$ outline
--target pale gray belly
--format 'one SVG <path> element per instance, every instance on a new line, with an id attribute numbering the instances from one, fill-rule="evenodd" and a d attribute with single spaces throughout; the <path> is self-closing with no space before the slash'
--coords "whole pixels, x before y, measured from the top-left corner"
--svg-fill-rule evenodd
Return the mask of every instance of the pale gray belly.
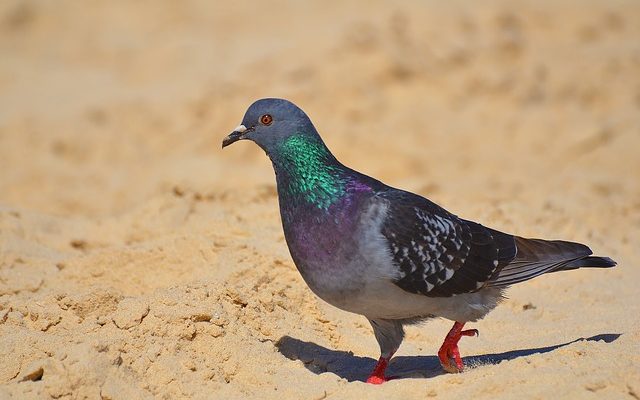
<path id="1" fill-rule="evenodd" d="M 392 278 L 370 273 L 380 268 L 368 269 L 363 273 L 362 265 L 349 265 L 349 271 L 335 274 L 305 273 L 303 277 L 310 288 L 318 297 L 330 304 L 345 311 L 363 315 L 371 319 L 405 319 L 435 316 L 461 322 L 475 321 L 482 318 L 496 306 L 502 300 L 502 290 L 494 289 L 484 289 L 474 293 L 462 294 L 450 297 L 431 297 L 407 292 L 394 284 Z"/>

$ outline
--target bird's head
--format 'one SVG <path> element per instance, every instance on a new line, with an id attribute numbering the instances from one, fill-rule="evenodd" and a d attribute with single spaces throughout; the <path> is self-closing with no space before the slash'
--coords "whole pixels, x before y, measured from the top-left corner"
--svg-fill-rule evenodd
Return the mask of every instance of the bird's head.
<path id="1" fill-rule="evenodd" d="M 255 101 L 247 110 L 241 124 L 232 131 L 221 143 L 223 148 L 237 141 L 246 139 L 254 142 L 258 145 L 268 154 L 272 154 L 288 139 L 293 136 L 302 135 L 318 136 L 317 132 L 307 115 L 299 107 L 287 100 L 274 98 L 266 98 Z"/>

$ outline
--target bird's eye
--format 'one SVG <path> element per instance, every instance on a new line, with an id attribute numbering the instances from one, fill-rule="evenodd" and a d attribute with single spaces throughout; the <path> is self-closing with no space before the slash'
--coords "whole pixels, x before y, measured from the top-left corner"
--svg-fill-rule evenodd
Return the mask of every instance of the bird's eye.
<path id="1" fill-rule="evenodd" d="M 273 120 L 272 116 L 268 114 L 265 114 L 260 117 L 260 123 L 267 126 L 271 124 Z"/>

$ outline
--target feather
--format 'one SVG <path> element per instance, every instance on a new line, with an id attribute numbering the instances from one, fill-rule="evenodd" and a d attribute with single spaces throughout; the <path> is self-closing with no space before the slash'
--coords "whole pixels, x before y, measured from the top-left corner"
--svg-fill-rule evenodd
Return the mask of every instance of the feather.
<path id="1" fill-rule="evenodd" d="M 378 194 L 378 197 L 387 201 L 389 205 L 388 215 L 382 229 L 382 234 L 386 239 L 394 261 L 400 271 L 400 278 L 393 283 L 408 292 L 434 297 L 444 297 L 477 291 L 501 267 L 508 264 L 515 256 L 517 250 L 512 236 L 487 228 L 479 224 L 461 219 L 422 197 L 411 193 L 395 189 L 391 189 Z"/>
<path id="2" fill-rule="evenodd" d="M 545 273 L 587 267 L 597 267 L 601 268 L 612 267 L 616 265 L 614 261 L 606 257 L 589 257 L 593 253 L 587 246 L 578 243 L 554 240 L 550 241 L 538 239 L 529 239 L 516 237 L 515 241 L 517 249 L 517 255 L 512 262 L 496 272 L 487 284 L 487 287 L 502 287 L 529 280 Z"/>

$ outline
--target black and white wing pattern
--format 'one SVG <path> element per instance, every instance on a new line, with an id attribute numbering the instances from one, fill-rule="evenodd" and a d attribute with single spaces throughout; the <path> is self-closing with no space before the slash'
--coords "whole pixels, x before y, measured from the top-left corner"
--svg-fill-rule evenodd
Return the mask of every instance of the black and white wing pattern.
<path id="1" fill-rule="evenodd" d="M 482 288 L 494 273 L 513 260 L 516 254 L 516 246 L 514 236 L 490 229 L 476 223 L 458 218 L 437 205 L 422 197 L 411 193 L 395 189 L 378 192 L 378 197 L 388 201 L 388 213 L 381 232 L 387 240 L 394 261 L 400 270 L 400 278 L 394 283 L 406 291 L 433 297 L 444 297 L 476 291 Z"/>

